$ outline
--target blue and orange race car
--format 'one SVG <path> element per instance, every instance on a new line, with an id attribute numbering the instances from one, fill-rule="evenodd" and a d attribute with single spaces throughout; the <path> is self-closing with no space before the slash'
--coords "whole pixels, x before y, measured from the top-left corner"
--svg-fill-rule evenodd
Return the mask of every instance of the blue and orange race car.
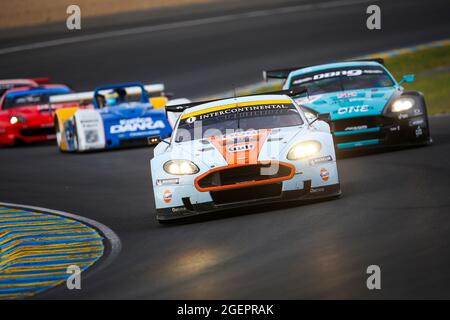
<path id="1" fill-rule="evenodd" d="M 384 146 L 395 146 L 422 145 L 431 143 L 425 99 L 421 92 L 404 90 L 402 83 L 414 82 L 414 75 L 405 75 L 399 83 L 384 66 L 382 58 L 361 60 L 268 71 L 263 72 L 265 79 L 270 78 L 286 79 L 283 89 L 302 87 L 306 89 L 302 95 L 295 97 L 296 102 L 300 104 L 310 114 L 311 118 L 318 114 L 329 113 L 331 124 L 337 151 L 356 150 Z"/>
<path id="2" fill-rule="evenodd" d="M 56 135 L 58 146 L 61 151 L 75 152 L 136 146 L 152 144 L 149 138 L 155 136 L 166 138 L 172 134 L 172 125 L 166 115 L 165 106 L 171 103 L 185 103 L 188 99 L 177 99 L 169 101 L 163 94 L 164 86 L 160 84 L 144 86 L 140 83 L 125 83 L 99 87 L 92 92 L 77 93 L 54 97 L 50 103 L 63 104 L 64 108 L 57 110 L 55 116 Z M 150 97 L 148 93 L 157 93 L 161 94 Z"/>

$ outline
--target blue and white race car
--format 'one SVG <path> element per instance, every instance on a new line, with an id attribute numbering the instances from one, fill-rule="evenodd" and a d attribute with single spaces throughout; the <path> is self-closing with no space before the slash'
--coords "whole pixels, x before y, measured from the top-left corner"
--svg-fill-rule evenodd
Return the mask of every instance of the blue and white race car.
<path id="1" fill-rule="evenodd" d="M 286 79 L 283 89 L 290 89 L 298 87 L 306 88 L 306 92 L 299 96 L 295 97 L 296 101 L 312 114 L 330 113 L 331 124 L 337 151 L 361 149 L 383 146 L 396 146 L 423 145 L 431 142 L 429 130 L 426 105 L 424 97 L 420 92 L 404 90 L 401 84 L 414 81 L 414 75 L 406 75 L 398 83 L 384 66 L 382 59 L 367 59 L 352 61 L 268 71 L 263 72 L 265 78 L 273 78 Z"/>
<path id="2" fill-rule="evenodd" d="M 76 152 L 82 152 L 92 150 L 117 148 L 153 144 L 148 138 L 157 135 L 165 138 L 170 136 L 172 132 L 172 125 L 166 115 L 165 109 L 166 105 L 190 102 L 186 99 L 177 99 L 170 101 L 162 93 L 164 88 L 161 84 L 145 86 L 139 83 L 127 83 L 99 87 L 93 92 L 75 93 L 51 98 L 50 103 L 55 104 L 67 104 L 62 108 L 57 109 L 55 113 L 55 124 L 58 147 L 61 151 Z M 149 98 L 149 92 L 161 95 Z"/>
<path id="3" fill-rule="evenodd" d="M 177 121 L 172 137 L 161 142 L 154 148 L 154 157 L 151 161 L 151 171 L 157 218 L 160 223 L 203 213 L 230 208 L 267 203 L 329 198 L 336 197 L 341 193 L 333 141 L 329 125 L 319 118 L 309 122 L 302 110 L 290 97 L 284 94 L 268 94 L 264 95 L 242 97 L 168 107 L 168 112 L 178 110 L 182 112 Z"/>

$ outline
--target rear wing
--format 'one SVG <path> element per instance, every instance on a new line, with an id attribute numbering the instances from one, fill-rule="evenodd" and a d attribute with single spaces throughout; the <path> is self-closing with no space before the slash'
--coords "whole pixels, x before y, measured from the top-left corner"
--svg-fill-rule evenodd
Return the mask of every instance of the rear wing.
<path id="1" fill-rule="evenodd" d="M 287 79 L 287 78 L 291 72 L 300 69 L 307 67 L 308 66 L 302 66 L 298 67 L 294 67 L 281 69 L 269 70 L 264 70 L 263 73 L 263 77 L 264 81 L 268 81 L 268 79 Z"/>
<path id="2" fill-rule="evenodd" d="M 62 95 L 50 96 L 50 104 L 60 104 L 73 102 L 77 102 L 81 104 L 88 104 L 93 102 L 94 96 L 94 91 L 85 92 L 71 93 Z M 148 85 L 144 85 L 146 92 L 151 94 L 164 93 L 164 84 L 150 84 Z M 127 95 L 137 95 L 141 94 L 141 88 L 137 87 L 126 88 Z M 106 88 L 105 91 L 109 91 Z"/>
<path id="3" fill-rule="evenodd" d="M 35 78 L 34 78 L 29 79 L 33 81 L 37 84 L 46 84 L 50 83 L 50 78 L 48 77 L 37 77 Z"/>
<path id="4" fill-rule="evenodd" d="M 263 77 L 264 81 L 268 82 L 268 79 L 287 79 L 290 73 L 297 70 L 313 66 L 315 65 L 306 65 L 304 66 L 294 67 L 281 69 L 269 70 L 264 70 L 263 73 Z M 380 64 L 384 65 L 384 59 L 380 58 L 360 58 L 362 59 L 357 59 L 342 61 L 345 62 L 376 62 Z"/>
<path id="5" fill-rule="evenodd" d="M 350 62 L 376 62 L 380 64 L 384 65 L 384 59 L 382 58 L 363 58 L 359 59 L 347 60 Z"/>

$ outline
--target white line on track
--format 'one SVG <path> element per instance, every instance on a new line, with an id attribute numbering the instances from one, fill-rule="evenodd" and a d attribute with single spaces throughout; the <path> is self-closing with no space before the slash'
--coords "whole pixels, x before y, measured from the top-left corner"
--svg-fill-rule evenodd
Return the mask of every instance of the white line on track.
<path id="1" fill-rule="evenodd" d="M 305 4 L 280 8 L 267 10 L 260 10 L 243 13 L 206 18 L 183 21 L 150 26 L 137 27 L 125 29 L 71 37 L 39 42 L 16 46 L 0 49 L 0 55 L 51 47 L 64 45 L 82 42 L 96 40 L 154 32 L 163 31 L 222 22 L 232 21 L 241 19 L 267 16 L 319 9 L 333 8 L 371 2 L 375 2 L 375 0 L 347 0 L 349 1 L 335 0 L 337 1 L 322 2 L 311 4 Z"/>
<path id="2" fill-rule="evenodd" d="M 110 244 L 110 250 L 109 254 L 102 262 L 98 267 L 93 270 L 93 272 L 103 269 L 112 263 L 113 260 L 118 256 L 120 252 L 122 247 L 120 239 L 118 235 L 112 230 L 110 228 L 99 222 L 85 217 L 66 212 L 33 206 L 17 204 L 13 203 L 8 203 L 0 202 L 0 206 L 9 207 L 13 209 L 24 209 L 33 210 L 39 212 L 52 214 L 68 218 L 85 223 L 99 230 L 103 234 Z"/>

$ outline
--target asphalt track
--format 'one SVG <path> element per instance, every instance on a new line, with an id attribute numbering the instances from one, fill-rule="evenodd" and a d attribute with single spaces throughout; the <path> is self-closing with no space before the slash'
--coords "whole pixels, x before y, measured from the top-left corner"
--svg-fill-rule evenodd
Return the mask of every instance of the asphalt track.
<path id="1" fill-rule="evenodd" d="M 122 253 L 111 265 L 85 279 L 79 292 L 60 287 L 43 294 L 40 298 L 149 298 L 153 299 L 244 298 L 450 298 L 450 185 L 450 116 L 431 118 L 432 146 L 394 151 L 341 159 L 339 165 L 343 197 L 337 200 L 300 206 L 267 206 L 214 214 L 189 224 L 162 227 L 155 221 L 149 167 L 152 150 L 148 148 L 74 155 L 60 154 L 53 145 L 45 145 L 0 149 L 0 200 L 68 211 L 102 222 L 118 234 L 122 242 Z M 335 0 L 333 6 L 239 19 L 161 31 L 114 37 L 0 55 L 0 78 L 24 76 L 48 75 L 58 81 L 71 83 L 76 89 L 88 89 L 99 84 L 133 80 L 149 82 L 163 80 L 171 90 L 182 96 L 194 97 L 229 90 L 231 84 L 240 85 L 259 80 L 261 69 L 326 61 L 447 38 L 450 34 L 448 1 L 426 1 L 408 1 L 382 2 L 382 31 L 368 31 L 365 27 L 365 5 Z M 0 49 L 31 42 L 60 38 L 57 29 L 33 37 L 39 28 L 13 38 L 1 33 Z M 382 273 L 382 291 L 369 291 L 366 287 L 366 267 L 373 264 L 380 265 Z M 270 4 L 253 2 L 252 10 L 270 9 Z M 150 23 L 142 17 L 125 27 L 130 28 Z M 234 7 L 213 14 L 235 14 L 241 9 Z M 103 28 L 109 30 L 125 26 L 124 22 Z M 101 32 L 93 21 L 92 28 L 83 32 Z M 197 20 L 208 14 L 196 11 L 193 15 Z M 278 6 L 295 5 L 291 2 L 279 1 Z"/>

